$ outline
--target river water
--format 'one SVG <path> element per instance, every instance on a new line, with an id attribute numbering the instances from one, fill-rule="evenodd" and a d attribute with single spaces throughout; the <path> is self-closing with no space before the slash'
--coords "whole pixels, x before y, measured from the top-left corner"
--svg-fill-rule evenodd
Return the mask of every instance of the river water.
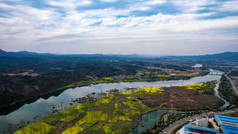
<path id="1" fill-rule="evenodd" d="M 15 109 L 14 111 L 8 110 L 12 112 L 0 116 L 0 133 L 9 133 L 9 130 L 14 131 L 18 130 L 20 126 L 24 126 L 28 123 L 32 123 L 38 119 L 52 114 L 52 105 L 56 106 L 56 108 L 60 111 L 73 106 L 78 104 L 75 103 L 71 106 L 69 104 L 71 101 L 73 99 L 85 96 L 94 92 L 97 93 L 103 92 L 112 89 L 119 89 L 123 91 L 127 88 L 133 87 L 134 88 L 160 87 L 166 87 L 191 84 L 216 80 L 219 81 L 223 72 L 212 70 L 210 74 L 203 76 L 195 77 L 188 80 L 175 80 L 167 81 L 145 82 L 129 82 L 113 83 L 109 83 L 85 86 L 81 87 L 74 88 L 70 88 L 66 90 L 59 94 L 59 93 L 52 94 L 44 99 L 45 98 L 41 98 L 35 101 L 28 104 L 27 103 L 20 107 Z M 151 113 L 148 115 L 152 114 L 151 118 L 147 119 L 152 123 L 154 123 L 153 119 L 154 120 L 158 120 L 159 116 L 160 110 L 159 113 Z M 217 93 L 218 83 L 215 89 L 216 95 L 220 98 L 219 94 Z M 226 100 L 223 107 L 230 105 Z M 148 127 L 139 130 L 136 132 L 141 132 Z M 151 128 L 154 126 L 150 124 Z"/>

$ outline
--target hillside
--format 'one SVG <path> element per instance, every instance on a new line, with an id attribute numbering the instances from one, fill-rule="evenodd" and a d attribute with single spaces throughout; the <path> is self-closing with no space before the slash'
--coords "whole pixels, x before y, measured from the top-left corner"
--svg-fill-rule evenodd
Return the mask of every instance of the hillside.
<path id="1" fill-rule="evenodd" d="M 182 58 L 186 59 L 188 58 L 192 59 L 209 60 L 233 60 L 237 61 L 238 59 L 238 52 L 228 52 L 213 54 L 202 55 L 190 56 L 159 56 L 141 55 L 137 54 L 127 55 L 113 55 L 93 54 L 60 54 L 42 53 L 31 52 L 27 51 L 11 52 L 7 52 L 1 49 L 0 50 L 0 56 L 15 57 L 28 57 L 45 56 L 80 56 L 99 56 L 116 57 L 142 57 L 153 58 L 157 57 L 164 58 Z"/>
<path id="2" fill-rule="evenodd" d="M 204 55 L 190 56 L 168 56 L 166 57 L 172 58 L 176 58 L 187 59 L 202 60 L 227 60 L 238 61 L 238 52 L 223 52 L 225 53 L 211 54 Z"/>
<path id="3" fill-rule="evenodd" d="M 193 58 L 208 59 L 215 59 L 230 60 L 238 60 L 238 52 L 226 52 L 222 53 L 216 54 L 205 55 L 194 57 Z"/>

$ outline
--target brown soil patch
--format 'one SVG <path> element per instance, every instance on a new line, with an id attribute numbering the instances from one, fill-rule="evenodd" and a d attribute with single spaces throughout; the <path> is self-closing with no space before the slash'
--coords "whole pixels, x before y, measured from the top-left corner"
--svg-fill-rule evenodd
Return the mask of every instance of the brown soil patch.
<path id="1" fill-rule="evenodd" d="M 190 76 L 199 74 L 199 72 L 184 73 L 182 72 L 180 73 L 178 73 L 177 76 Z"/>
<path id="2" fill-rule="evenodd" d="M 149 95 L 144 98 L 143 97 L 143 102 L 148 106 L 153 108 L 157 107 L 160 108 L 164 107 L 171 108 L 178 108 L 184 110 L 188 110 L 207 109 L 213 109 L 218 107 L 222 105 L 223 103 L 223 101 L 213 95 L 200 94 L 193 90 L 181 88 L 179 87 L 173 87 L 166 89 L 165 93 L 162 93 Z"/>
<path id="3" fill-rule="evenodd" d="M 68 128 L 74 126 L 74 124 L 65 122 L 59 122 L 55 125 L 54 126 L 58 128 L 54 131 L 54 134 L 62 134 L 62 132 L 66 130 Z"/>
<path id="4" fill-rule="evenodd" d="M 178 76 L 191 76 L 199 74 L 203 71 L 198 68 L 193 70 L 180 71 L 172 69 L 159 68 L 159 67 L 148 66 L 147 68 L 150 69 L 158 69 L 163 71 L 164 72 L 169 73 L 167 74 L 172 74 L 172 73 L 177 75 Z"/>
<path id="5" fill-rule="evenodd" d="M 236 112 L 232 112 L 230 113 L 224 114 L 225 116 L 238 117 L 238 111 L 234 111 Z"/>
<path id="6" fill-rule="evenodd" d="M 21 76 L 29 76 L 36 77 L 40 74 L 36 73 L 22 72 L 24 73 L 16 73 L 18 74 L 11 73 L 4 74 L 2 75 L 14 76 L 18 76 L 16 75 Z"/>

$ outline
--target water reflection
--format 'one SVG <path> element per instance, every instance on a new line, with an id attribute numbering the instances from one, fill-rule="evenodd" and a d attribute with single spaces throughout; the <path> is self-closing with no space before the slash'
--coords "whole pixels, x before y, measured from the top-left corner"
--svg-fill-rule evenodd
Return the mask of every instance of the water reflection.
<path id="1" fill-rule="evenodd" d="M 148 129 L 149 129 L 153 128 L 155 124 L 156 124 L 159 119 L 160 116 L 164 113 L 168 114 L 171 113 L 182 113 L 181 111 L 167 110 L 158 110 L 160 111 L 156 111 L 143 115 L 139 120 L 139 125 L 134 129 L 130 132 L 127 134 L 136 134 L 144 132 Z M 143 128 L 142 123 L 145 124 Z"/>

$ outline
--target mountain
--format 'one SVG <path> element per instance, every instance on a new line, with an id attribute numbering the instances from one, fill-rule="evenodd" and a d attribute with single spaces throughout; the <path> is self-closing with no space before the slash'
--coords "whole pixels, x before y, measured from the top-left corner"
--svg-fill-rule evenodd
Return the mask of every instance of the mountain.
<path id="1" fill-rule="evenodd" d="M 60 54 L 42 53 L 31 52 L 27 51 L 11 52 L 7 52 L 1 49 L 0 50 L 0 56 L 11 57 L 29 57 L 48 56 L 83 56 L 106 56 L 123 57 L 150 57 L 150 55 L 140 55 L 136 54 L 130 55 L 120 55 L 116 54 L 114 55 L 92 54 Z M 223 52 L 225 53 L 211 54 L 204 55 L 190 56 L 151 56 L 154 57 L 161 57 L 174 58 L 191 59 L 208 60 L 229 60 L 238 61 L 238 52 Z"/>
<path id="2" fill-rule="evenodd" d="M 238 52 L 226 52 L 222 53 L 210 55 L 206 55 L 202 56 L 199 56 L 203 58 L 214 59 L 227 59 L 234 60 L 238 60 Z"/>
<path id="3" fill-rule="evenodd" d="M 227 60 L 238 61 L 238 52 L 223 52 L 225 53 L 211 54 L 204 55 L 188 56 L 167 56 L 165 57 L 172 58 L 187 59 L 203 60 Z"/>
<path id="4" fill-rule="evenodd" d="M 212 54 L 204 55 L 196 56 L 192 56 L 192 58 L 204 59 L 215 60 L 231 60 L 238 61 L 238 52 L 223 52 L 225 53 Z"/>
<path id="5" fill-rule="evenodd" d="M 8 54 L 9 53 L 1 49 L 0 50 L 0 56 L 4 56 Z"/>
<path id="6" fill-rule="evenodd" d="M 29 55 L 30 54 L 26 54 L 19 52 L 7 52 L 3 50 L 0 50 L 0 56 L 9 57 L 24 57 Z"/>
<path id="7" fill-rule="evenodd" d="M 35 52 L 24 51 L 20 51 L 16 53 L 18 53 L 28 55 L 39 55 L 39 54 Z"/>
<path id="8" fill-rule="evenodd" d="M 6 57 L 32 57 L 47 56 L 51 56 L 55 54 L 45 53 L 39 53 L 26 51 L 12 52 L 7 52 L 1 49 L 0 50 L 0 56 L 3 57 L 3 56 Z"/>

